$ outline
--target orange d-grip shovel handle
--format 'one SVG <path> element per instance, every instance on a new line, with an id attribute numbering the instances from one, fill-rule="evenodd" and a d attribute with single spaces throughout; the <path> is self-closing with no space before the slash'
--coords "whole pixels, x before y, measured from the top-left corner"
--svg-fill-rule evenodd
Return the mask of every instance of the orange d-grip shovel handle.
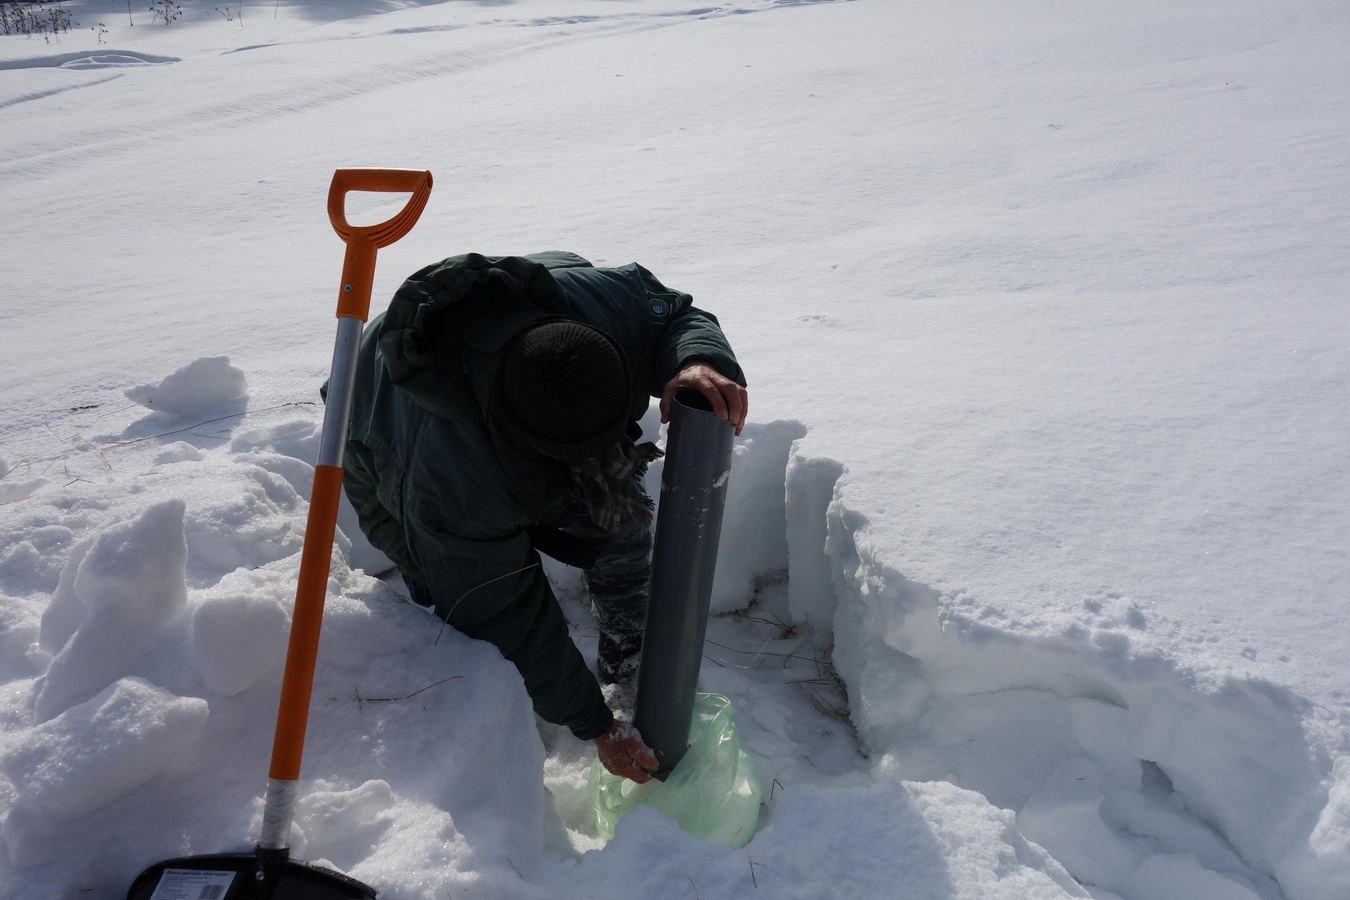
<path id="1" fill-rule="evenodd" d="M 352 168 L 335 171 L 328 198 L 328 212 L 333 228 L 347 244 L 337 311 L 339 326 L 309 510 L 284 673 L 270 771 L 272 782 L 293 783 L 298 779 L 309 710 L 321 623 L 342 486 L 343 452 L 362 325 L 368 317 L 377 251 L 399 240 L 414 226 L 425 206 L 432 186 L 431 172 L 422 170 Z M 387 221 L 373 226 L 355 227 L 346 222 L 345 196 L 352 191 L 407 192 L 413 194 L 401 212 Z M 266 836 L 269 816 L 282 821 L 274 830 L 283 835 L 288 832 L 291 810 L 273 802 L 270 788 L 264 820 Z M 281 837 L 271 844 L 265 836 L 264 846 L 283 845 Z"/>
<path id="2" fill-rule="evenodd" d="M 425 206 L 432 187 L 432 174 L 427 170 L 396 169 L 348 168 L 335 170 L 328 197 L 328 214 L 334 229 L 347 245 L 338 304 L 337 316 L 350 316 L 364 321 L 368 318 L 376 255 L 376 251 L 397 241 L 414 226 Z M 354 227 L 347 222 L 345 212 L 346 195 L 354 191 L 363 192 L 412 193 L 411 197 L 401 212 L 385 222 L 372 226 Z"/>

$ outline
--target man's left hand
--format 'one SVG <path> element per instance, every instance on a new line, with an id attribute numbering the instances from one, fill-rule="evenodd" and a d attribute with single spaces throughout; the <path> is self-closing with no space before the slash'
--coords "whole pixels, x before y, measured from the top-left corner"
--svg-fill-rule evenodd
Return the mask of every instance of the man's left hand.
<path id="1" fill-rule="evenodd" d="M 694 390 L 701 394 L 711 406 L 713 413 L 720 419 L 729 421 L 735 428 L 735 434 L 739 436 L 744 426 L 748 410 L 748 395 L 746 389 L 720 373 L 709 364 L 701 362 L 693 362 L 686 365 L 664 388 L 660 402 L 661 422 L 666 424 L 669 420 L 671 404 L 676 393 L 685 390 Z"/>

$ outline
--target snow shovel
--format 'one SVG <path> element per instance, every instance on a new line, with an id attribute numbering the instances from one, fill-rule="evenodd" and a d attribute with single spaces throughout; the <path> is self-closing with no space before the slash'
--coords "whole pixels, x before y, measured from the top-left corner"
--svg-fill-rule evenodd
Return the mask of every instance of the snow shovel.
<path id="1" fill-rule="evenodd" d="M 154 864 L 139 875 L 128 892 L 128 900 L 375 900 L 375 889 L 339 873 L 289 858 L 289 833 L 298 796 L 298 780 L 341 489 L 344 451 L 361 331 L 368 316 L 377 250 L 396 242 L 413 227 L 425 206 L 433 183 L 430 171 L 387 169 L 338 169 L 333 176 L 328 199 L 329 220 L 347 245 L 337 311 L 338 329 L 301 561 L 295 606 L 283 678 L 260 839 L 254 853 L 206 855 L 173 859 Z M 413 194 L 399 215 L 375 226 L 353 227 L 346 222 L 345 197 L 351 191 L 406 192 Z"/>

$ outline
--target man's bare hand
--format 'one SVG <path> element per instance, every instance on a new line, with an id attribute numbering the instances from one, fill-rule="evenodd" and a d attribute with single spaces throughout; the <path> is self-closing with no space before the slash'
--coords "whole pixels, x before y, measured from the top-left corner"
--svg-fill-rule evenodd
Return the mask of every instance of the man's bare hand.
<path id="1" fill-rule="evenodd" d="M 632 724 L 615 719 L 608 730 L 595 740 L 600 762 L 612 774 L 641 783 L 647 782 L 659 766 L 654 754 L 645 744 L 640 734 Z"/>
<path id="2" fill-rule="evenodd" d="M 744 426 L 748 410 L 748 395 L 746 389 L 722 375 L 710 365 L 702 362 L 694 362 L 685 366 L 664 388 L 660 402 L 661 423 L 669 422 L 671 404 L 676 393 L 685 390 L 695 390 L 706 399 L 719 419 L 731 421 L 735 428 L 735 434 L 739 436 Z"/>

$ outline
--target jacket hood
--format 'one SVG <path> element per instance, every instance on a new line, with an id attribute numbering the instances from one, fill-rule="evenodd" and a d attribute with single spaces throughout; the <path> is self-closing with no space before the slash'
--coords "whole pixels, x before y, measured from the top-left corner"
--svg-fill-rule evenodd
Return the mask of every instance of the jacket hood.
<path id="1" fill-rule="evenodd" d="M 444 414 L 462 408 L 466 386 L 476 394 L 485 386 L 467 383 L 469 354 L 496 352 L 523 326 L 543 316 L 573 317 L 572 305 L 549 270 L 560 267 L 590 266 L 583 258 L 567 253 L 494 257 L 471 253 L 451 257 L 422 269 L 404 281 L 394 295 L 380 325 L 379 347 L 382 360 L 392 382 L 410 393 L 424 408 Z"/>

